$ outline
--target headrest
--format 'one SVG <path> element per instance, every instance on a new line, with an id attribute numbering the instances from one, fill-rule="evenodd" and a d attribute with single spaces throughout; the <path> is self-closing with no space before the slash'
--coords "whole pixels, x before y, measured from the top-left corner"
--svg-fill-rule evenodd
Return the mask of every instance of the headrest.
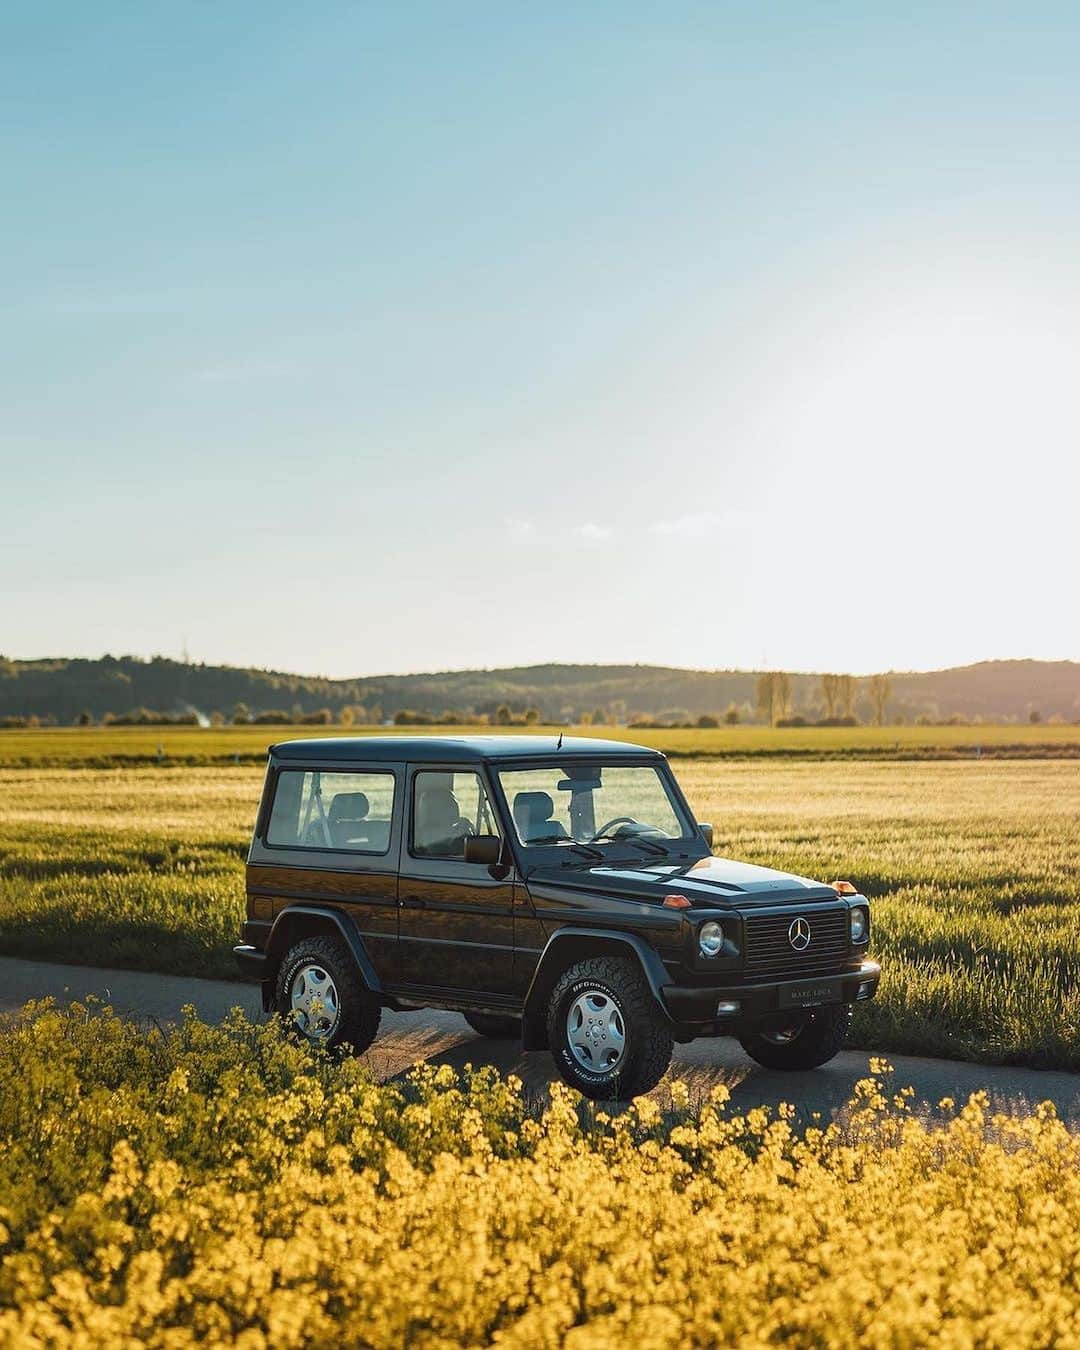
<path id="1" fill-rule="evenodd" d="M 543 823 L 551 819 L 554 809 L 553 799 L 548 793 L 541 791 L 524 791 L 516 793 L 513 804 L 513 813 L 515 821 L 520 828 L 532 827 Z"/>
<path id="2" fill-rule="evenodd" d="M 335 823 L 343 821 L 358 821 L 366 818 L 369 810 L 369 800 L 364 792 L 357 792 L 336 793 L 331 801 L 328 813 L 329 823 Z"/>
<path id="3" fill-rule="evenodd" d="M 422 832 L 439 829 L 450 828 L 458 823 L 460 819 L 459 805 L 455 796 L 448 788 L 431 788 L 422 792 L 419 799 L 417 811 L 418 825 Z"/>

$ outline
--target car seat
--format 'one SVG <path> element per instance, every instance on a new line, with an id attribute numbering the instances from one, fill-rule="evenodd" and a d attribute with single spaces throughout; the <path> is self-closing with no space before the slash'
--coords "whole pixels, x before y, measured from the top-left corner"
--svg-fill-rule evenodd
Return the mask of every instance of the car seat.
<path id="1" fill-rule="evenodd" d="M 522 791 L 515 795 L 513 805 L 514 820 L 522 840 L 527 843 L 570 838 L 569 834 L 561 822 L 553 820 L 554 802 L 550 794 L 542 791 Z"/>
<path id="2" fill-rule="evenodd" d="M 448 788 L 429 788 L 420 794 L 417 804 L 414 832 L 414 848 L 417 853 L 435 856 L 462 856 L 464 852 L 464 837 L 474 832 L 469 822 L 461 816 L 457 799 Z"/>

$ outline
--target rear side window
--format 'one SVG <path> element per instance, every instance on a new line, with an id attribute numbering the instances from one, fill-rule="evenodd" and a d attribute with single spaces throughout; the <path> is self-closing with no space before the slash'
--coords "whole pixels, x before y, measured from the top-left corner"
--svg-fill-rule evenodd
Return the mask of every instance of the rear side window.
<path id="1" fill-rule="evenodd" d="M 334 772 L 283 770 L 278 775 L 266 842 L 271 846 L 328 849 L 371 854 L 385 854 L 389 848 L 396 778 L 389 772 Z"/>

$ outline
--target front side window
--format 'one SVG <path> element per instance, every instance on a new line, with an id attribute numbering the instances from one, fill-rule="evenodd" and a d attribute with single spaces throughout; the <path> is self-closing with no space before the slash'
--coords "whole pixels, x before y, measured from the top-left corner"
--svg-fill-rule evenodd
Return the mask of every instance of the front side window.
<path id="1" fill-rule="evenodd" d="M 501 771 L 498 777 L 509 804 L 517 835 L 523 844 L 598 843 L 635 837 L 686 838 L 693 834 L 692 823 L 683 816 L 663 775 L 653 767 L 597 764 L 592 763 Z"/>
<path id="2" fill-rule="evenodd" d="M 395 779 L 389 772 L 336 772 L 281 770 L 278 775 L 266 841 L 270 846 L 328 849 L 384 855 L 389 850 Z"/>
<path id="3" fill-rule="evenodd" d="M 413 812 L 412 853 L 418 857 L 463 858 L 465 837 L 475 835 L 499 835 L 499 830 L 482 779 L 474 772 L 422 771 L 415 775 L 413 787 Z"/>

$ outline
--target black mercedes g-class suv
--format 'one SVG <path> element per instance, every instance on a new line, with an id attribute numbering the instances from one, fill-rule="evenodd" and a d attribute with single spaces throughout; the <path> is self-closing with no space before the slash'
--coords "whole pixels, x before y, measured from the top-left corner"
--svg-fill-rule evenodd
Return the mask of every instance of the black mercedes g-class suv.
<path id="1" fill-rule="evenodd" d="M 456 1008 L 480 1034 L 520 1038 L 526 1050 L 549 1048 L 565 1080 L 591 1098 L 629 1097 L 652 1088 L 666 1071 L 674 1041 L 733 1034 L 753 1058 L 774 1069 L 812 1069 L 834 1056 L 843 1042 L 853 1002 L 873 997 L 881 969 L 866 958 L 869 930 L 868 902 L 846 881 L 830 885 L 711 856 L 712 827 L 697 824 L 663 754 L 633 744 L 581 738 L 498 735 L 453 737 L 363 736 L 292 741 L 273 746 L 247 868 L 247 920 L 235 954 L 242 971 L 262 981 L 264 1007 L 280 1012 L 313 1041 L 363 1052 L 375 1038 L 382 1009 Z"/>

